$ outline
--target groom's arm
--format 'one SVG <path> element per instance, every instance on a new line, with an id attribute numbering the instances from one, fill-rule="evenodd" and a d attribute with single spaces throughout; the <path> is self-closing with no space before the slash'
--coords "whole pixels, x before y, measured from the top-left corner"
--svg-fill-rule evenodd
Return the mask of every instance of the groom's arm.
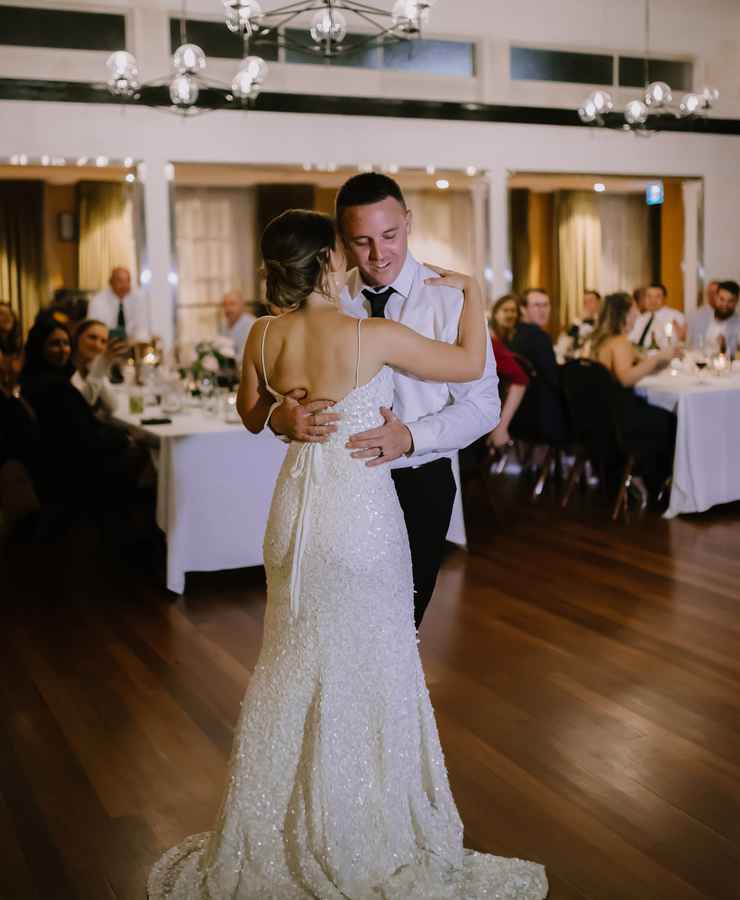
<path id="1" fill-rule="evenodd" d="M 448 385 L 453 402 L 437 412 L 423 417 L 407 425 L 413 440 L 413 457 L 420 456 L 432 452 L 448 452 L 458 450 L 469 445 L 483 435 L 490 433 L 499 421 L 501 408 L 498 387 L 498 376 L 490 340 L 487 345 L 485 372 L 478 381 Z"/>
<path id="2" fill-rule="evenodd" d="M 441 410 L 427 415 L 410 423 L 404 423 L 389 410 L 381 408 L 384 424 L 378 428 L 352 436 L 347 445 L 354 458 L 369 460 L 368 466 L 387 464 L 405 455 L 419 458 L 419 464 L 424 464 L 423 455 L 433 452 L 449 452 L 459 450 L 493 430 L 500 418 L 500 402 L 498 390 L 498 380 L 491 342 L 487 343 L 485 372 L 481 378 L 473 382 L 447 385 L 453 402 Z"/>

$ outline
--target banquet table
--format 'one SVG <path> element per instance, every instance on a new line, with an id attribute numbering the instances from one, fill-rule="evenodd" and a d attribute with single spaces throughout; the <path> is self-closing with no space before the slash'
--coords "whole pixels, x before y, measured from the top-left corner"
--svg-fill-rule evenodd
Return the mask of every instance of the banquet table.
<path id="1" fill-rule="evenodd" d="M 231 424 L 198 408 L 187 408 L 183 412 L 169 415 L 172 424 L 142 425 L 141 420 L 165 415 L 157 408 L 147 407 L 144 416 L 130 414 L 120 395 L 115 419 L 159 446 L 154 451 L 157 470 L 157 524 L 165 534 L 167 545 L 167 588 L 178 594 L 184 593 L 187 571 L 212 571 L 261 565 L 263 561 L 262 546 L 273 489 L 288 446 L 267 430 L 257 435 L 250 434 L 241 423 Z M 457 456 L 453 460 L 453 470 L 458 488 L 448 540 L 462 546 L 466 545 Z"/>
<path id="2" fill-rule="evenodd" d="M 740 500 L 740 372 L 733 370 L 732 374 L 719 377 L 711 375 L 697 376 L 667 370 L 659 374 L 646 377 L 639 382 L 637 389 L 651 403 L 677 414 L 677 435 L 670 503 L 664 517 L 671 518 L 683 513 L 702 512 L 715 505 Z"/>

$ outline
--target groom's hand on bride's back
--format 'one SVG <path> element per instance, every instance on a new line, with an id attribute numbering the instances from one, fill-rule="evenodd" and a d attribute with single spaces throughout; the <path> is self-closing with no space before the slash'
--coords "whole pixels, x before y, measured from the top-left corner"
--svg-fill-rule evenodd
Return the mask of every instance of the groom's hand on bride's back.
<path id="1" fill-rule="evenodd" d="M 327 411 L 334 405 L 332 401 L 317 400 L 306 403 L 302 401 L 307 392 L 299 389 L 288 394 L 270 417 L 270 426 L 276 434 L 286 437 L 292 441 L 324 443 L 337 428 L 336 424 L 341 417 L 339 414 Z"/>

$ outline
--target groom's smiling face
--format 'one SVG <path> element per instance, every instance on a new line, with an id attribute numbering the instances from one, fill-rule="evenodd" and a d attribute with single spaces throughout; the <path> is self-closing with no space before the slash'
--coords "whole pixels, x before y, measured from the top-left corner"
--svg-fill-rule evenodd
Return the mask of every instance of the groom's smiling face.
<path id="1" fill-rule="evenodd" d="M 341 233 L 350 258 L 358 267 L 366 283 L 379 286 L 392 284 L 400 273 L 406 259 L 411 218 L 411 213 L 393 197 L 387 197 L 380 202 L 349 207 L 342 213 Z"/>

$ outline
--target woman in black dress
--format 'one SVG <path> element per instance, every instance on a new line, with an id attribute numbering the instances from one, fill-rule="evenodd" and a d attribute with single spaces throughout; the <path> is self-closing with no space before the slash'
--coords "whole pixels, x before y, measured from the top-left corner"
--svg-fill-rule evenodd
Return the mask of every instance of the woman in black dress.
<path id="1" fill-rule="evenodd" d="M 680 355 L 681 351 L 675 347 L 669 347 L 648 356 L 642 356 L 627 338 L 639 313 L 632 297 L 626 293 L 614 293 L 606 297 L 594 331 L 586 345 L 586 355 L 602 364 L 612 373 L 618 385 L 618 406 L 622 433 L 631 446 L 638 449 L 640 470 L 651 493 L 655 496 L 672 472 L 676 433 L 676 414 L 652 405 L 636 394 L 633 388 L 641 379 L 669 363 L 671 359 Z"/>

